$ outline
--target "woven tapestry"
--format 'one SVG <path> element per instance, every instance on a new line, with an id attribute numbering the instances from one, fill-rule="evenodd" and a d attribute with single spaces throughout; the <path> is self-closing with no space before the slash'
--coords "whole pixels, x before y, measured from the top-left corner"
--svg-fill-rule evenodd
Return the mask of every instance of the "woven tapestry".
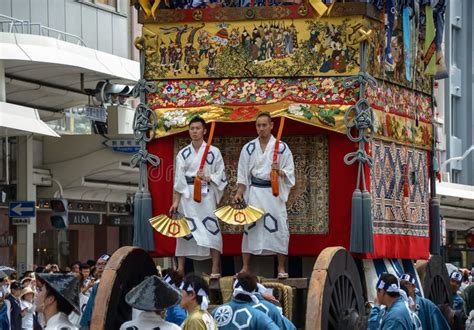
<path id="1" fill-rule="evenodd" d="M 429 183 L 427 151 L 412 148 L 382 141 L 375 141 L 371 144 L 374 163 L 371 173 L 371 187 L 373 194 L 373 214 L 374 234 L 391 234 L 424 237 L 429 237 Z M 408 197 L 404 192 L 405 179 L 409 184 Z"/>
<path id="2" fill-rule="evenodd" d="M 327 137 L 323 135 L 313 136 L 295 136 L 287 137 L 283 140 L 288 144 L 293 154 L 295 167 L 296 183 L 291 192 L 287 203 L 290 234 L 322 234 L 327 233 L 329 225 L 328 218 L 328 148 Z M 236 185 L 238 161 L 243 145 L 256 137 L 215 137 L 212 144 L 220 149 L 225 163 L 227 177 L 229 182 L 225 190 L 224 195 L 219 206 L 229 205 L 237 189 Z M 230 225 L 220 222 L 223 234 L 236 234 L 242 232 L 243 227 Z M 175 139 L 174 149 L 175 154 L 190 142 L 188 138 L 179 137 Z"/>

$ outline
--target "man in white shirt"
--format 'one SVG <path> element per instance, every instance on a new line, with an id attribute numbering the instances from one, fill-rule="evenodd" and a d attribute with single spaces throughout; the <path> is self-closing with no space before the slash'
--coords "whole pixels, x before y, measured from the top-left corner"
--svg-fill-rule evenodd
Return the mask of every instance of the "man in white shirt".
<path id="1" fill-rule="evenodd" d="M 79 308 L 79 280 L 74 275 L 51 273 L 36 273 L 38 290 L 36 302 L 36 311 L 43 314 L 45 325 L 44 330 L 78 330 L 68 319 L 68 315 L 72 312 L 80 313 Z"/>

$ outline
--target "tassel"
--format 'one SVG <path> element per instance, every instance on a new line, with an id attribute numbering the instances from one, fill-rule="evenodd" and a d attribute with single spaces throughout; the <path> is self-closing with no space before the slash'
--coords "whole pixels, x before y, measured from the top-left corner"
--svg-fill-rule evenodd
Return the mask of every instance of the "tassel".
<path id="1" fill-rule="evenodd" d="M 440 243 L 441 245 L 440 238 L 440 203 L 438 197 L 433 197 L 430 202 L 430 217 L 431 215 L 430 222 L 430 254 L 435 255 L 440 255 Z"/>
<path id="2" fill-rule="evenodd" d="M 352 196 L 351 225 L 350 251 L 356 253 L 361 253 L 365 252 L 363 248 L 363 234 L 364 236 L 362 222 L 363 222 L 362 195 L 360 189 L 355 189 Z"/>
<path id="3" fill-rule="evenodd" d="M 363 251 L 367 253 L 368 252 L 373 252 L 373 235 L 372 216 L 371 195 L 366 189 L 362 193 L 362 218 L 363 224 L 362 222 L 363 232 Z"/>
<path id="4" fill-rule="evenodd" d="M 193 198 L 195 202 L 200 203 L 202 199 L 202 182 L 200 177 L 198 176 L 196 176 L 194 180 L 194 193 Z"/>
<path id="5" fill-rule="evenodd" d="M 154 230 L 149 221 L 148 220 L 153 217 L 152 212 L 152 203 L 151 194 L 147 191 L 142 192 L 141 211 L 141 216 L 140 220 L 142 224 L 142 233 L 143 237 L 142 248 L 146 251 L 155 251 L 154 240 L 154 233 L 153 235 Z"/>

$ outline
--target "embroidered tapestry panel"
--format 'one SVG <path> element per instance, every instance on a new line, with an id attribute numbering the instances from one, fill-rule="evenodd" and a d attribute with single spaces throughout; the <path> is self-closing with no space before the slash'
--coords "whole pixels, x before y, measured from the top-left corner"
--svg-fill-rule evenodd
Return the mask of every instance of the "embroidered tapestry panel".
<path id="1" fill-rule="evenodd" d="M 429 196 L 428 151 L 416 149 L 405 146 L 374 140 L 372 143 L 373 167 L 371 171 L 371 188 L 373 199 L 373 214 L 374 234 L 391 234 L 424 237 L 429 237 Z M 409 196 L 404 196 L 404 185 L 407 178 L 409 182 Z"/>

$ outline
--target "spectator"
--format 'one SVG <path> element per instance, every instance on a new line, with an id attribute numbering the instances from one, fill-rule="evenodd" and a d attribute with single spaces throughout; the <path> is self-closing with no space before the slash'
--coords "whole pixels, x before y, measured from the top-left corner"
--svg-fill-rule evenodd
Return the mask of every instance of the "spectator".
<path id="1" fill-rule="evenodd" d="M 6 303 L 5 298 L 5 293 L 0 288 L 0 330 L 10 330 L 10 326 L 9 317 L 8 312 L 9 314 L 9 305 Z"/>
<path id="2" fill-rule="evenodd" d="M 21 314 L 20 297 L 22 289 L 19 282 L 16 281 L 11 283 L 10 288 L 10 293 L 6 298 L 10 303 L 10 324 L 12 329 L 21 329 L 22 325 Z"/>
<path id="3" fill-rule="evenodd" d="M 98 259 L 96 264 L 97 268 L 97 277 L 93 287 L 92 288 L 88 301 L 84 309 L 80 322 L 81 327 L 89 327 L 94 307 L 95 298 L 99 284 L 101 275 L 104 270 L 107 263 L 111 255 L 105 254 Z"/>
<path id="4" fill-rule="evenodd" d="M 21 309 L 22 323 L 22 330 L 33 330 L 33 321 L 34 317 L 35 307 L 33 303 L 34 295 L 34 291 L 29 287 L 25 287 L 21 292 L 20 298 L 21 300 L 20 305 Z"/>
<path id="5" fill-rule="evenodd" d="M 81 272 L 80 268 L 81 264 L 78 260 L 77 262 L 73 263 L 70 268 L 71 268 L 71 272 L 74 273 L 79 273 Z"/>
<path id="6" fill-rule="evenodd" d="M 458 293 L 459 289 L 460 289 L 463 277 L 461 273 L 457 271 L 453 271 L 450 276 L 450 282 L 452 294 L 453 304 L 452 308 L 457 311 L 464 310 L 464 301 Z"/>

